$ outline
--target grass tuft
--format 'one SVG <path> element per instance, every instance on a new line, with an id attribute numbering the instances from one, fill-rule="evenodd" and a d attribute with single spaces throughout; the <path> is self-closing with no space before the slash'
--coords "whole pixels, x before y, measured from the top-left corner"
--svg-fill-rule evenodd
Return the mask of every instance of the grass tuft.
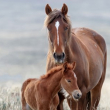
<path id="1" fill-rule="evenodd" d="M 11 84 L 9 87 L 9 85 L 7 86 L 0 86 L 0 110 L 22 110 L 21 105 L 21 86 L 16 85 L 12 87 Z M 102 92 L 100 103 L 97 110 L 110 110 L 110 95 L 109 90 L 110 92 L 109 84 L 109 80 L 106 80 L 103 87 Z M 66 99 L 64 102 L 64 110 L 70 110 L 67 104 Z"/>
<path id="2" fill-rule="evenodd" d="M 20 95 L 21 97 L 20 92 L 20 88 L 17 87 L 12 89 L 13 88 L 5 87 L 0 87 L 0 91 L 1 89 L 0 94 L 0 110 L 21 110 L 21 98 Z"/>

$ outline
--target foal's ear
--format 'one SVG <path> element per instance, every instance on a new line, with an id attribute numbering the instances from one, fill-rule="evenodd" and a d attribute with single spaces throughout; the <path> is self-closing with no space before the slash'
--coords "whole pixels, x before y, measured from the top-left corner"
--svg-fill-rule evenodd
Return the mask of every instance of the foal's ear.
<path id="1" fill-rule="evenodd" d="M 68 11 L 68 8 L 66 4 L 64 3 L 62 7 L 61 11 L 63 15 L 66 15 Z"/>
<path id="2" fill-rule="evenodd" d="M 74 62 L 72 63 L 73 69 L 74 70 L 76 66 L 76 62 Z"/>
<path id="3" fill-rule="evenodd" d="M 45 7 L 45 11 L 47 15 L 51 12 L 52 12 L 52 10 L 50 6 L 49 5 L 48 3 Z"/>
<path id="4" fill-rule="evenodd" d="M 67 63 L 66 61 L 63 65 L 63 72 L 66 72 L 67 70 Z"/>

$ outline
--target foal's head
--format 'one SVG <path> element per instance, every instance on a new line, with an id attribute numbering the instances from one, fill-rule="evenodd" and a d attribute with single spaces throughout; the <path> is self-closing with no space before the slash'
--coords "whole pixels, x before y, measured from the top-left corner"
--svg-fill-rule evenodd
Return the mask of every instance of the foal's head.
<path id="1" fill-rule="evenodd" d="M 77 100 L 77 99 L 81 98 L 82 94 L 78 87 L 77 82 L 77 77 L 75 73 L 74 72 L 74 68 L 75 70 L 76 63 L 75 62 L 71 64 L 67 63 L 64 63 L 63 66 L 63 75 L 64 75 L 61 81 L 62 88 L 68 92 L 66 93 L 69 93 L 73 98 L 73 99 Z"/>
<path id="2" fill-rule="evenodd" d="M 45 22 L 46 27 L 48 28 L 49 40 L 50 48 L 56 63 L 63 63 L 65 59 L 65 49 L 67 45 L 70 35 L 71 29 L 71 24 L 69 19 L 67 15 L 68 10 L 68 6 L 67 8 L 66 4 L 63 4 L 63 6 L 61 10 L 54 9 L 53 12 L 51 8 L 48 4 L 47 4 L 45 8 L 45 11 L 47 15 Z"/>

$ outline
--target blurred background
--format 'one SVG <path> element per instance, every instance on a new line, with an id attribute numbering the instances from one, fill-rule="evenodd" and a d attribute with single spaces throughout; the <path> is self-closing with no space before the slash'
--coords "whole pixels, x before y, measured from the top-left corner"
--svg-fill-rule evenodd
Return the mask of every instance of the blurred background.
<path id="1" fill-rule="evenodd" d="M 47 32 L 46 28 L 43 27 L 45 16 L 46 18 L 45 10 L 45 6 L 48 2 L 52 8 L 56 8 L 61 9 L 63 3 L 66 3 L 69 9 L 68 15 L 69 15 L 72 22 L 72 27 L 86 27 L 94 30 L 104 37 L 105 40 L 107 44 L 108 55 L 107 66 L 107 73 L 106 78 L 107 80 L 110 76 L 110 68 L 109 70 L 110 63 L 110 59 L 109 61 L 110 55 L 110 0 L 70 0 L 72 1 L 66 0 L 15 0 L 0 0 L 0 85 L 7 84 L 18 84 L 16 83 L 22 84 L 22 82 L 26 79 L 30 77 L 38 77 L 43 74 L 45 74 L 46 68 L 46 60 L 48 49 L 48 45 Z M 109 79 L 108 82 L 110 81 Z"/>

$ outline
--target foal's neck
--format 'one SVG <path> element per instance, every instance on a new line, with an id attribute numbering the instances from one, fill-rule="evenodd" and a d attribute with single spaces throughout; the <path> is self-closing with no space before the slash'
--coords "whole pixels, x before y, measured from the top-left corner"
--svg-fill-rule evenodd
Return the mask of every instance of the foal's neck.
<path id="1" fill-rule="evenodd" d="M 46 79 L 45 78 L 43 82 L 45 86 L 45 88 L 46 88 L 48 93 L 49 93 L 51 97 L 53 97 L 57 94 L 55 93 L 58 93 L 61 87 L 61 80 L 63 76 L 62 70 L 61 70 L 57 72 L 52 74 L 48 77 Z"/>

